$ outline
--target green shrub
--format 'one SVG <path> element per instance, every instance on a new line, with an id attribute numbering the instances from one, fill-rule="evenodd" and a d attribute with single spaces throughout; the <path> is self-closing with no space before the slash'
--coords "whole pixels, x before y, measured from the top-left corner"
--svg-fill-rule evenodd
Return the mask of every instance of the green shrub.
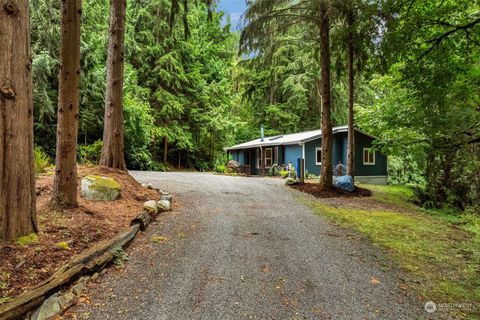
<path id="1" fill-rule="evenodd" d="M 210 166 L 209 162 L 201 160 L 199 160 L 195 162 L 194 168 L 201 172 L 205 172 L 209 170 Z"/>
<path id="2" fill-rule="evenodd" d="M 226 167 L 224 164 L 216 164 L 214 169 L 216 173 L 220 173 L 221 174 L 225 173 Z"/>
<path id="3" fill-rule="evenodd" d="M 278 165 L 274 164 L 269 170 L 269 171 L 268 175 L 271 176 L 278 176 L 280 175 L 280 171 Z"/>
<path id="4" fill-rule="evenodd" d="M 285 179 L 286 178 L 288 177 L 288 173 L 290 173 L 286 170 L 281 170 L 279 173 L 281 177 Z"/>
<path id="5" fill-rule="evenodd" d="M 98 140 L 93 143 L 89 145 L 80 145 L 78 148 L 78 157 L 79 163 L 85 164 L 89 163 L 90 164 L 98 164 L 100 160 L 103 143 L 101 140 Z"/>
<path id="6" fill-rule="evenodd" d="M 126 159 L 130 169 L 137 170 L 162 171 L 167 171 L 166 165 L 153 159 L 153 157 L 151 153 L 146 146 L 140 148 L 132 147 L 130 151 L 126 155 Z"/>
<path id="7" fill-rule="evenodd" d="M 35 147 L 34 151 L 35 169 L 35 173 L 37 174 L 46 172 L 46 168 L 50 166 L 51 160 L 47 154 L 45 153 L 41 147 Z"/>

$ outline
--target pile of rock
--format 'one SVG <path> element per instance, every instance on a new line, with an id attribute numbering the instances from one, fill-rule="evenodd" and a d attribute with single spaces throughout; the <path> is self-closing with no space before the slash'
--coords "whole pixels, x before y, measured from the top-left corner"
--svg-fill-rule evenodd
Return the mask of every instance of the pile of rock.
<path id="1" fill-rule="evenodd" d="M 173 197 L 169 194 L 159 189 L 155 188 L 150 184 L 142 184 L 145 188 L 157 190 L 160 194 L 161 195 L 160 200 L 150 200 L 145 202 L 144 205 L 144 210 L 152 215 L 155 215 L 162 212 L 171 211 L 172 207 Z"/>

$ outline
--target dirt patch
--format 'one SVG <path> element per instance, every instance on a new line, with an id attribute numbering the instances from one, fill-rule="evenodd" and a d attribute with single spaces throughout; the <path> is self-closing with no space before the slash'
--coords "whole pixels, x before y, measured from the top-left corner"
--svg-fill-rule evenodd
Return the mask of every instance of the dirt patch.
<path id="1" fill-rule="evenodd" d="M 327 189 L 322 188 L 319 184 L 307 183 L 301 183 L 299 184 L 291 185 L 292 188 L 303 192 L 308 193 L 318 198 L 340 198 L 338 197 L 347 198 L 366 197 L 370 197 L 373 193 L 369 190 L 364 188 L 356 187 L 353 192 L 348 192 L 337 188 Z"/>
<path id="2" fill-rule="evenodd" d="M 120 231 L 128 227 L 131 221 L 142 209 L 145 200 L 159 198 L 158 192 L 142 187 L 135 179 L 125 172 L 103 167 L 83 166 L 78 169 L 79 188 L 81 178 L 91 174 L 111 177 L 121 185 L 121 198 L 112 202 L 98 202 L 86 200 L 80 197 L 80 188 L 78 192 L 79 208 L 64 210 L 53 210 L 49 204 L 53 185 L 53 175 L 47 175 L 39 176 L 36 181 L 37 193 L 37 216 L 39 227 L 38 241 L 25 245 L 21 245 L 16 242 L 0 242 L 0 304 L 30 289 L 47 278 L 74 255 L 83 251 L 99 241 L 110 238 Z"/>

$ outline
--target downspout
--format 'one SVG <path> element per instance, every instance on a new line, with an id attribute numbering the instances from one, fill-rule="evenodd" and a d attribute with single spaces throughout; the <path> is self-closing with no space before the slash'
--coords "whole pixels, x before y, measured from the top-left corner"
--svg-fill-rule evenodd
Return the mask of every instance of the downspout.
<path id="1" fill-rule="evenodd" d="M 305 143 L 303 143 L 305 142 L 301 143 L 302 147 L 302 157 L 304 161 L 304 166 L 302 176 L 305 177 L 306 166 L 305 151 Z"/>

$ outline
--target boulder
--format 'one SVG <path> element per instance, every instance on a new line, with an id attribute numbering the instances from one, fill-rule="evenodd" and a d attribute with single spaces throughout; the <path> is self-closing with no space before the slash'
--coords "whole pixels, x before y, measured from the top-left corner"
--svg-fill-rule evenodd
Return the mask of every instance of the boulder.
<path id="1" fill-rule="evenodd" d="M 286 185 L 293 185 L 298 183 L 298 181 L 296 179 L 289 177 L 287 179 L 286 177 L 285 184 Z"/>
<path id="2" fill-rule="evenodd" d="M 158 212 L 158 206 L 156 201 L 152 200 L 148 201 L 146 201 L 143 206 L 144 210 L 150 213 L 157 214 Z"/>
<path id="3" fill-rule="evenodd" d="M 107 177 L 92 175 L 84 177 L 81 181 L 81 193 L 82 197 L 88 200 L 101 201 L 111 201 L 115 200 L 120 197 L 121 192 L 121 188 L 118 182 L 111 178 Z"/>
<path id="4" fill-rule="evenodd" d="M 161 196 L 161 200 L 166 200 L 170 202 L 173 202 L 173 197 L 169 194 L 164 194 Z"/>
<path id="5" fill-rule="evenodd" d="M 163 200 L 163 199 L 159 201 L 158 201 L 157 205 L 160 212 L 169 211 L 171 210 L 171 202 L 167 200 Z"/>
<path id="6" fill-rule="evenodd" d="M 349 192 L 353 192 L 355 188 L 352 176 L 344 175 L 346 176 L 340 176 L 336 178 L 334 182 L 334 186 L 339 189 Z"/>
<path id="7" fill-rule="evenodd" d="M 63 310 L 72 306 L 76 297 L 76 295 L 71 291 L 67 291 L 59 297 L 58 301 L 61 309 Z"/>
<path id="8" fill-rule="evenodd" d="M 45 301 L 30 317 L 29 319 L 32 320 L 47 320 L 61 312 L 61 308 L 59 302 L 59 294 L 55 293 L 47 299 Z"/>

